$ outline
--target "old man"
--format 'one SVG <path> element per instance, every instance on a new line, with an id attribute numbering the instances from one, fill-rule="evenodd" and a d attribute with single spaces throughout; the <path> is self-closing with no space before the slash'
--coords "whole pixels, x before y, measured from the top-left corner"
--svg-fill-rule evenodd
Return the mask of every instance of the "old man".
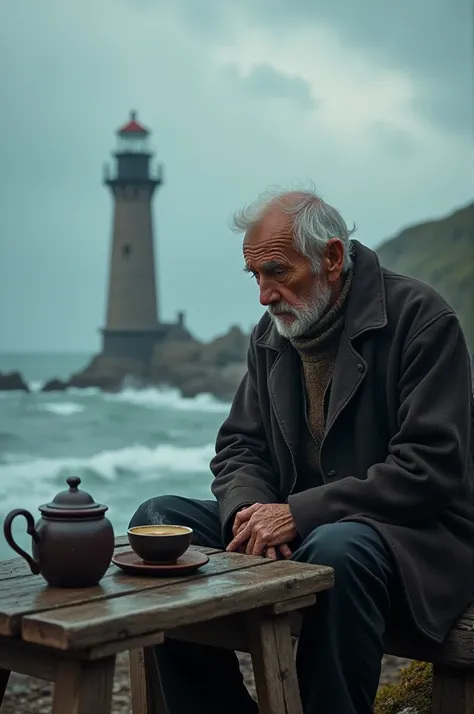
<path id="1" fill-rule="evenodd" d="M 336 584 L 305 617 L 297 655 L 297 670 L 305 714 L 370 714 L 378 685 L 385 629 L 392 616 L 410 621 L 424 637 L 440 642 L 474 593 L 474 520 L 470 490 L 474 474 L 470 449 L 471 389 L 470 360 L 463 334 L 454 311 L 431 287 L 382 268 L 375 253 L 354 239 L 339 212 L 310 191 L 274 194 L 256 202 L 235 216 L 235 228 L 244 233 L 243 250 L 246 271 L 254 276 L 265 313 L 251 335 L 247 371 L 217 437 L 216 454 L 211 463 L 213 500 L 200 501 L 171 496 L 157 497 L 139 507 L 130 525 L 146 524 L 154 511 L 167 522 L 192 526 L 197 544 L 270 557 L 329 565 L 335 569 Z M 258 710 L 243 686 L 235 653 L 169 640 L 155 651 L 169 714 L 249 714 Z"/>

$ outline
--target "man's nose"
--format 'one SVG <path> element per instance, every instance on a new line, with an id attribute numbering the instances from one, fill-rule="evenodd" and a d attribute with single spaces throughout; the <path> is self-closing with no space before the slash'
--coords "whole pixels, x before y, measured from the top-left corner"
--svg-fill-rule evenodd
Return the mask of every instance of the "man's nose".
<path id="1" fill-rule="evenodd" d="M 279 291 L 273 287 L 269 286 L 261 285 L 260 288 L 260 302 L 262 306 L 268 306 L 279 302 L 281 298 Z"/>

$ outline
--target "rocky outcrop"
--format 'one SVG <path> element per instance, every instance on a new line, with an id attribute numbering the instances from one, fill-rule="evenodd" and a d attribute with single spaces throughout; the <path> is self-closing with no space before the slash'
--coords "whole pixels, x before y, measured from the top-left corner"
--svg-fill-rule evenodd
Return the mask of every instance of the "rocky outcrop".
<path id="1" fill-rule="evenodd" d="M 149 369 L 139 361 L 117 358 L 99 354 L 94 357 L 84 370 L 72 375 L 68 382 L 68 387 L 84 388 L 95 387 L 105 391 L 117 391 L 123 384 L 124 380 L 131 377 L 141 383 L 147 383 L 149 380 Z"/>
<path id="2" fill-rule="evenodd" d="M 232 326 L 225 335 L 216 338 L 211 342 L 203 346 L 201 354 L 202 362 L 215 367 L 226 367 L 232 364 L 238 364 L 246 361 L 247 351 L 249 340 L 249 336 L 244 333 L 238 326 Z"/>
<path id="3" fill-rule="evenodd" d="M 43 385 L 41 391 L 46 392 L 65 391 L 68 387 L 68 383 L 60 379 L 54 379 L 50 380 Z"/>
<path id="4" fill-rule="evenodd" d="M 423 662 L 414 661 L 402 669 L 399 681 L 393 681 L 378 689 L 374 710 L 374 714 L 417 714 L 432 714 L 432 664 Z"/>
<path id="5" fill-rule="evenodd" d="M 22 376 L 20 372 L 15 371 L 8 373 L 0 373 L 0 391 L 18 391 L 31 392 L 28 385 Z"/>
<path id="6" fill-rule="evenodd" d="M 184 397 L 193 397 L 201 393 L 209 393 L 222 400 L 231 400 L 246 370 L 246 355 L 249 338 L 237 327 L 232 327 L 229 332 L 208 343 L 202 343 L 195 340 L 177 341 L 171 339 L 157 345 L 150 368 L 150 378 L 153 383 L 166 385 L 178 388 Z"/>
<path id="7" fill-rule="evenodd" d="M 231 401 L 235 394 L 237 388 L 245 373 L 246 364 L 240 363 L 221 368 L 204 370 L 195 376 L 184 381 L 180 388 L 182 396 L 186 398 L 192 398 L 199 394 L 205 393 L 210 394 L 223 401 Z"/>
<path id="8" fill-rule="evenodd" d="M 150 364 L 146 365 L 139 361 L 111 357 L 101 354 L 95 356 L 83 370 L 73 375 L 67 381 L 52 379 L 44 385 L 42 391 L 48 392 L 65 390 L 69 387 L 82 388 L 95 387 L 105 391 L 117 391 L 126 383 L 132 382 L 135 386 L 165 386 L 179 389 L 184 397 L 190 398 L 202 393 L 208 393 L 224 401 L 231 400 L 246 370 L 246 357 L 249 338 L 239 327 L 234 326 L 225 334 L 208 343 L 204 343 L 195 339 L 186 331 L 178 329 L 170 332 L 167 338 L 157 344 Z"/>

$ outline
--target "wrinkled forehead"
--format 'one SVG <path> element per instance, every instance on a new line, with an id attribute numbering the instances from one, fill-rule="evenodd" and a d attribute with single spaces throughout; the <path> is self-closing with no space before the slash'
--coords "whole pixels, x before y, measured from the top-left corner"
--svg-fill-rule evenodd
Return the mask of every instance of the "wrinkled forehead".
<path id="1" fill-rule="evenodd" d="M 283 259 L 290 261 L 302 256 L 295 249 L 293 229 L 291 218 L 278 209 L 269 211 L 260 222 L 246 233 L 243 243 L 243 252 L 245 261 L 249 264 L 255 265 L 263 261 Z"/>

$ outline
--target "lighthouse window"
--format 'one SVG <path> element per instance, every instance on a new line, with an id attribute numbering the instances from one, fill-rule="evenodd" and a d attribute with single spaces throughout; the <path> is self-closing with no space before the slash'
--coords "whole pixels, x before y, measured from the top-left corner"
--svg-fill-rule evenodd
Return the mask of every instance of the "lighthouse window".
<path id="1" fill-rule="evenodd" d="M 128 244 L 124 244 L 122 247 L 122 254 L 123 258 L 127 259 L 130 256 L 131 252 L 131 246 Z"/>

